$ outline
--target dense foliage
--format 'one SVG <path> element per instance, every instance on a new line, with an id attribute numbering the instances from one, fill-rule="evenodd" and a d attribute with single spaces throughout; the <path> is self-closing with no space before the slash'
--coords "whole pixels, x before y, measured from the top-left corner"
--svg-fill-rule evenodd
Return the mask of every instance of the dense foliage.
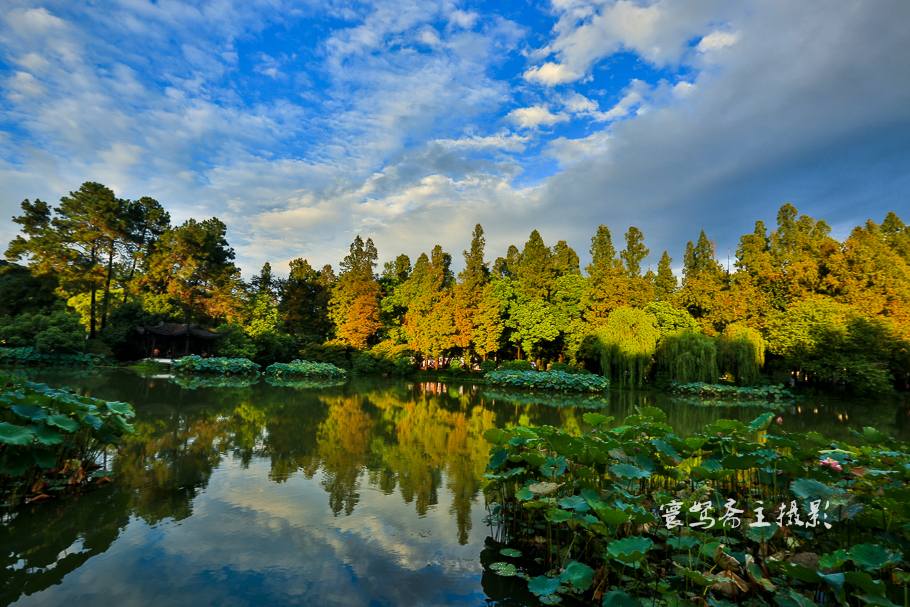
<path id="1" fill-rule="evenodd" d="M 187 373 L 191 374 L 198 373 L 223 374 L 247 374 L 258 375 L 261 366 L 247 359 L 214 357 L 206 358 L 194 355 L 180 358 L 172 362 L 171 370 L 177 373 Z"/>
<path id="2" fill-rule="evenodd" d="M 910 446 L 865 427 L 859 446 L 828 440 L 817 433 L 787 433 L 774 413 L 765 413 L 750 424 L 720 419 L 689 438 L 676 437 L 661 410 L 647 406 L 612 430 L 603 429 L 613 420 L 595 412 L 583 414 L 586 422 L 600 428 L 585 436 L 570 436 L 553 427 L 494 429 L 484 434 L 493 444 L 485 489 L 492 518 L 506 545 L 500 553 L 504 558 L 489 567 L 501 575 L 526 577 L 530 591 L 550 605 L 570 596 L 603 605 L 649 604 L 679 607 L 701 605 L 885 605 L 904 604 L 910 578 L 901 567 L 910 557 Z"/>
<path id="3" fill-rule="evenodd" d="M 341 369 L 330 363 L 325 363 L 313 362 L 302 360 L 295 360 L 290 363 L 275 363 L 266 368 L 265 374 L 276 378 L 309 377 L 344 378 L 347 374 L 345 370 Z"/>
<path id="4" fill-rule="evenodd" d="M 795 398 L 795 394 L 781 386 L 766 386 L 744 387 L 719 384 L 711 384 L 695 382 L 684 384 L 679 383 L 671 385 L 671 391 L 684 395 L 706 398 L 719 398 L 724 400 L 735 399 L 759 399 L 772 400 L 791 399 Z"/>
<path id="5" fill-rule="evenodd" d="M 485 378 L 489 384 L 500 386 L 530 388 L 552 390 L 587 392 L 599 392 L 609 389 L 610 382 L 607 378 L 592 374 L 573 374 L 560 371 L 524 371 L 498 370 L 487 373 Z"/>
<path id="6" fill-rule="evenodd" d="M 127 422 L 135 415 L 129 404 L 118 402 L 107 402 L 39 384 L 0 376 L 0 448 L 0 494 L 8 497 L 12 495 L 34 501 L 47 498 L 50 493 L 68 488 L 78 488 L 95 478 L 109 475 L 98 460 L 107 447 L 118 442 L 123 435 L 134 433 L 133 427 Z"/>
<path id="7" fill-rule="evenodd" d="M 71 323 L 43 339 L 37 330 L 21 330 L 53 316 L 68 302 L 79 309 L 96 353 L 108 348 L 120 359 L 141 355 L 129 342 L 133 325 L 161 321 L 198 323 L 228 331 L 218 354 L 232 358 L 248 358 L 261 365 L 302 359 L 324 361 L 361 373 L 390 374 L 410 371 L 411 360 L 419 367 L 440 369 L 456 361 L 469 372 L 480 361 L 532 360 L 541 370 L 554 361 L 583 366 L 622 384 L 715 381 L 723 375 L 745 387 L 774 372 L 824 386 L 843 385 L 855 394 L 880 394 L 910 388 L 910 229 L 892 212 L 879 224 L 869 220 L 840 242 L 832 238 L 827 222 L 799 214 L 791 204 L 781 206 L 773 231 L 758 220 L 754 232 L 741 236 L 732 268 L 717 262 L 714 242 L 702 231 L 682 252 L 682 282 L 671 272 L 673 258 L 664 250 L 653 272 L 643 232 L 631 225 L 621 249 L 608 226 L 599 225 L 591 238 L 590 261 L 582 270 L 580 256 L 563 240 L 549 247 L 535 229 L 523 247 L 513 245 L 492 262 L 485 260 L 486 235 L 479 224 L 474 227 L 462 271 L 455 275 L 452 255 L 438 245 L 415 259 L 401 253 L 376 273 L 380 253 L 370 238 L 355 237 L 337 272 L 328 264 L 317 270 L 304 258 L 291 259 L 287 278 L 275 276 L 268 261 L 249 282 L 242 281 L 222 222 L 214 218 L 172 226 L 167 212 L 154 199 L 120 200 L 102 184 L 87 182 L 54 207 L 40 200 L 22 202 L 22 215 L 14 218 L 22 234 L 9 243 L 7 258 L 28 263 L 28 269 L 8 263 L 0 271 L 0 316 L 0 341 L 8 324 L 11 338 L 44 351 L 83 350 L 80 329 Z M 17 298 L 32 301 L 31 307 L 12 303 Z"/>
<path id="8" fill-rule="evenodd" d="M 91 354 L 75 353 L 42 353 L 34 347 L 21 347 L 19 348 L 0 348 L 0 364 L 7 365 L 42 365 L 65 366 L 87 366 L 102 363 L 105 355 L 96 356 Z"/>

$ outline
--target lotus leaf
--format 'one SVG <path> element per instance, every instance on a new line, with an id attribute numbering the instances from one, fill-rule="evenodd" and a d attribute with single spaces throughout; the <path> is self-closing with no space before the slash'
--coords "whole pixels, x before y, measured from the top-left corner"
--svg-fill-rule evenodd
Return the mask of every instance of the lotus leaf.
<path id="1" fill-rule="evenodd" d="M 621 478 L 632 479 L 650 478 L 651 473 L 636 466 L 631 464 L 620 464 L 612 466 L 609 470 Z"/>
<path id="2" fill-rule="evenodd" d="M 636 598 L 623 591 L 610 591 L 604 593 L 602 601 L 602 607 L 639 607 L 639 600 Z"/>
<path id="3" fill-rule="evenodd" d="M 544 575 L 530 578 L 528 587 L 531 592 L 539 596 L 554 594 L 558 590 L 561 585 L 560 579 L 552 579 Z"/>
<path id="4" fill-rule="evenodd" d="M 12 445 L 18 445 L 22 446 L 31 444 L 35 436 L 35 431 L 31 428 L 18 426 L 4 422 L 0 422 L 0 443 Z"/>
<path id="5" fill-rule="evenodd" d="M 515 565 L 503 562 L 497 562 L 490 565 L 490 569 L 497 573 L 499 575 L 505 577 L 510 577 L 519 574 Z"/>
<path id="6" fill-rule="evenodd" d="M 43 407 L 36 405 L 22 404 L 18 404 L 11 407 L 11 410 L 18 415 L 18 416 L 31 421 L 43 421 L 47 416 L 47 410 Z"/>
<path id="7" fill-rule="evenodd" d="M 64 434 L 59 431 L 44 424 L 39 424 L 32 426 L 35 434 L 35 439 L 38 443 L 49 446 L 56 445 L 62 442 L 64 438 Z"/>
<path id="8" fill-rule="evenodd" d="M 522 551 L 512 548 L 506 548 L 501 550 L 500 549 L 500 554 L 504 556 L 516 558 L 522 556 Z"/>
<path id="9" fill-rule="evenodd" d="M 610 542 L 607 548 L 607 552 L 616 559 L 626 563 L 631 563 L 642 560 L 653 545 L 653 541 L 648 538 L 641 536 L 635 536 Z"/>
<path id="10" fill-rule="evenodd" d="M 592 584 L 595 572 L 592 568 L 585 564 L 573 561 L 565 569 L 560 575 L 560 579 L 564 582 L 568 582 L 578 590 L 582 592 L 588 589 Z"/>

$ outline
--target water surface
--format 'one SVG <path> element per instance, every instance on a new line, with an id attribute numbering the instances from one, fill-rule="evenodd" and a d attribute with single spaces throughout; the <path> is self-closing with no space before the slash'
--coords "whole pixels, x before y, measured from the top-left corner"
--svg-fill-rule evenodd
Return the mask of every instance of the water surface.
<path id="1" fill-rule="evenodd" d="M 167 377 L 144 377 L 123 370 L 88 373 L 40 373 L 30 378 L 104 399 L 127 401 L 136 406 L 138 435 L 128 438 L 112 466 L 116 481 L 71 499 L 18 508 L 0 523 L 1 605 L 187 605 L 191 606 L 322 605 L 518 605 L 533 600 L 518 581 L 484 573 L 482 563 L 497 559 L 495 547 L 488 547 L 482 486 L 489 447 L 482 437 L 487 428 L 546 423 L 573 432 L 588 431 L 581 415 L 590 409 L 622 419 L 643 404 L 662 408 L 681 437 L 722 417 L 750 421 L 763 410 L 739 407 L 699 407 L 655 393 L 613 391 L 606 399 L 581 398 L 561 408 L 545 404 L 568 399 L 490 390 L 468 385 L 364 379 L 329 387 L 285 386 L 246 381 L 234 387 L 183 386 Z M 850 427 L 875 426 L 887 434 L 908 436 L 908 411 L 888 404 L 816 399 L 795 404 L 780 413 L 790 431 L 816 430 L 835 438 L 850 438 Z"/>

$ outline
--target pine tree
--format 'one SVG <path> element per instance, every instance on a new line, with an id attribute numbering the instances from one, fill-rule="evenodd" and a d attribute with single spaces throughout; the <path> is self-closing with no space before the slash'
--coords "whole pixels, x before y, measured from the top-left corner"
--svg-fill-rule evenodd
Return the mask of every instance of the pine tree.
<path id="1" fill-rule="evenodd" d="M 563 239 L 554 246 L 553 251 L 557 276 L 581 275 L 580 262 L 578 255 Z"/>
<path id="2" fill-rule="evenodd" d="M 644 236 L 637 227 L 631 226 L 625 236 L 627 245 L 625 249 L 620 254 L 626 269 L 626 276 L 629 278 L 637 278 L 641 276 L 641 261 L 650 254 L 650 250 L 643 245 Z"/>
<path id="3" fill-rule="evenodd" d="M 372 240 L 368 238 L 365 243 L 358 235 L 350 247 L 349 253 L 340 264 L 340 273 L 335 283 L 329 305 L 329 316 L 335 325 L 336 336 L 342 343 L 363 350 L 379 330 L 380 290 L 373 273 L 378 255 Z"/>
<path id="4" fill-rule="evenodd" d="M 676 291 L 678 284 L 676 276 L 673 273 L 671 268 L 672 260 L 665 249 L 658 264 L 658 269 L 654 284 L 655 297 L 661 301 L 668 301 Z"/>
<path id="5" fill-rule="evenodd" d="M 517 278 L 520 292 L 532 299 L 539 299 L 548 302 L 553 286 L 553 281 L 555 277 L 555 266 L 553 253 L 550 248 L 546 246 L 538 231 L 533 230 L 521 254 L 518 266 Z"/>
<path id="6" fill-rule="evenodd" d="M 458 276 L 459 280 L 454 289 L 454 314 L 455 334 L 453 338 L 456 346 L 466 351 L 468 360 L 473 358 L 473 346 L 476 318 L 483 291 L 489 279 L 490 272 L 484 259 L 484 249 L 485 243 L 482 226 L 478 223 L 473 231 L 470 251 L 464 250 L 465 268 Z"/>

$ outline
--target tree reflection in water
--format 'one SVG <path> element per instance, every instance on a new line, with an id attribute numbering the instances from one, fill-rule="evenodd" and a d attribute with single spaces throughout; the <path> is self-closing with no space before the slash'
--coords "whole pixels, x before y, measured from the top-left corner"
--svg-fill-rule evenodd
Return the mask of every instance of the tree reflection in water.
<path id="1" fill-rule="evenodd" d="M 206 489 L 214 472 L 227 465 L 247 469 L 265 462 L 271 486 L 283 485 L 296 475 L 319 481 L 333 518 L 352 516 L 368 487 L 386 496 L 397 495 L 420 519 L 431 515 L 447 502 L 450 525 L 446 541 L 465 546 L 472 540 L 472 515 L 483 509 L 482 482 L 490 450 L 482 435 L 490 428 L 520 424 L 552 425 L 574 434 L 589 431 L 581 415 L 593 409 L 589 398 L 574 406 L 554 407 L 552 394 L 536 402 L 534 394 L 523 393 L 520 398 L 474 386 L 380 380 L 353 380 L 344 385 L 319 389 L 279 386 L 262 381 L 249 386 L 186 388 L 159 378 L 144 378 L 121 371 L 55 381 L 52 377 L 30 377 L 54 385 L 68 385 L 91 396 L 134 403 L 138 434 L 127 438 L 113 465 L 116 482 L 73 499 L 23 507 L 3 515 L 0 533 L 1 557 L 5 572 L 0 588 L 0 603 L 5 604 L 58 583 L 93 557 L 106 551 L 121 535 L 133 516 L 151 527 L 191 518 L 197 497 Z M 786 429 L 799 432 L 815 430 L 833 438 L 847 437 L 853 419 L 900 437 L 910 433 L 906 408 L 816 398 L 790 406 L 781 412 Z M 761 412 L 742 407 L 695 407 L 656 393 L 614 391 L 600 412 L 616 417 L 615 426 L 641 406 L 658 406 L 668 414 L 668 422 L 680 436 L 722 418 L 750 421 Z"/>

